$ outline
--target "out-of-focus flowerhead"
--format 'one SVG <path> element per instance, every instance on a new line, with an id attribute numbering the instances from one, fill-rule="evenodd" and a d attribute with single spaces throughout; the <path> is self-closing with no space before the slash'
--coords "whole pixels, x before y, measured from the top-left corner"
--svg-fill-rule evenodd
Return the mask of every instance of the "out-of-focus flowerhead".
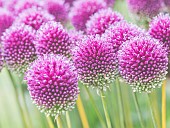
<path id="1" fill-rule="evenodd" d="M 0 0 L 0 7 L 3 7 L 4 5 L 4 0 Z"/>
<path id="2" fill-rule="evenodd" d="M 115 2 L 115 1 L 116 0 L 103 0 L 108 4 L 106 5 L 113 6 Z"/>
<path id="3" fill-rule="evenodd" d="M 21 13 L 19 15 L 15 22 L 18 23 L 25 23 L 23 24 L 28 25 L 30 26 L 36 30 L 38 30 L 42 24 L 47 22 L 50 21 L 55 20 L 55 17 L 50 14 L 46 11 L 38 8 L 32 8 L 25 10 Z"/>
<path id="4" fill-rule="evenodd" d="M 87 21 L 86 26 L 86 30 L 87 34 L 90 34 L 88 35 L 93 34 L 91 35 L 99 34 L 99 35 L 103 34 L 108 27 L 113 24 L 115 24 L 120 21 L 123 20 L 123 16 L 117 12 L 112 11 L 112 9 L 110 8 L 106 8 L 108 9 L 102 9 L 100 10 L 90 17 L 91 18 Z"/>
<path id="5" fill-rule="evenodd" d="M 41 9 L 45 7 L 43 7 L 44 3 L 42 1 L 38 0 L 18 0 L 17 4 L 15 6 L 15 10 L 14 8 L 15 12 L 16 16 L 17 15 L 27 9 L 34 8 L 41 8 Z"/>
<path id="6" fill-rule="evenodd" d="M 85 36 L 80 43 L 73 51 L 73 61 L 77 70 L 79 75 L 79 79 L 86 85 L 95 88 L 97 88 L 97 90 L 106 90 L 106 89 L 111 81 L 114 79 L 117 72 L 117 60 L 114 58 L 116 57 L 114 52 L 112 49 L 112 44 L 109 43 L 102 40 L 102 38 L 98 36 L 94 37 L 95 36 Z"/>
<path id="7" fill-rule="evenodd" d="M 20 1 L 18 0 L 6 0 L 4 5 L 7 10 L 11 12 L 11 13 L 15 15 L 15 11 L 16 13 L 15 8 L 16 4 Z"/>
<path id="8" fill-rule="evenodd" d="M 18 73 L 23 73 L 26 71 L 28 64 L 35 60 L 36 56 L 36 51 L 33 43 L 35 39 L 35 31 L 30 27 L 23 24 L 18 24 L 20 25 L 14 25 L 12 26 L 4 32 L 2 38 L 3 54 L 6 64 L 9 69 Z"/>
<path id="9" fill-rule="evenodd" d="M 89 19 L 91 15 L 92 15 L 99 10 L 106 7 L 106 3 L 102 0 L 78 0 L 74 2 L 70 12 L 70 16 L 72 23 L 77 30 L 83 30 L 81 31 L 85 30 L 86 26 L 85 25 L 86 23 Z"/>
<path id="10" fill-rule="evenodd" d="M 71 7 L 72 5 L 75 0 L 65 0 L 65 3 L 68 3 Z"/>
<path id="11" fill-rule="evenodd" d="M 120 47 L 125 41 L 130 40 L 130 39 L 140 35 L 145 35 L 146 31 L 133 24 L 128 24 L 127 22 L 123 21 L 120 22 L 115 25 L 114 24 L 109 27 L 102 36 L 106 41 L 111 43 L 113 47 L 114 53 L 115 51 L 116 55 Z"/>
<path id="12" fill-rule="evenodd" d="M 69 6 L 68 5 L 63 2 L 65 1 L 59 0 L 61 1 L 51 0 L 46 0 L 45 4 L 45 8 L 49 11 L 48 12 L 54 16 L 55 16 L 56 21 L 61 22 L 66 22 L 68 19 L 68 14 Z"/>
<path id="13" fill-rule="evenodd" d="M 121 75 L 125 80 L 132 88 L 134 92 L 145 92 L 149 93 L 154 89 L 161 86 L 163 81 L 166 77 L 168 66 L 168 59 L 166 50 L 164 49 L 162 44 L 157 40 L 148 36 L 143 37 L 145 36 L 140 37 L 140 36 L 132 39 L 124 43 L 121 49 L 118 53 L 119 67 L 119 71 Z"/>
<path id="14" fill-rule="evenodd" d="M 11 26 L 14 20 L 14 18 L 12 14 L 10 12 L 3 8 L 0 8 L 0 37 L 5 30 L 6 29 Z"/>
<path id="15" fill-rule="evenodd" d="M 78 76 L 75 68 L 72 63 L 66 58 L 62 56 L 50 55 L 43 55 L 33 62 L 30 67 L 26 74 L 25 79 L 27 81 L 28 87 L 31 97 L 34 102 L 42 112 L 45 112 L 45 114 L 53 116 L 57 116 L 62 113 L 69 110 L 73 109 L 78 95 L 79 94 L 78 81 Z"/>
<path id="16" fill-rule="evenodd" d="M 66 56 L 69 55 L 70 51 L 71 41 L 69 40 L 69 36 L 67 32 L 63 27 L 60 22 L 50 21 L 41 26 L 39 30 L 37 32 L 37 41 L 35 43 L 36 48 L 38 56 L 39 55 L 52 53 L 53 54 L 61 54 Z"/>
<path id="17" fill-rule="evenodd" d="M 170 7 L 170 0 L 164 0 L 165 7 L 166 5 L 169 9 Z"/>
<path id="18" fill-rule="evenodd" d="M 127 0 L 128 5 L 132 12 L 133 12 L 142 16 L 147 16 L 151 17 L 157 15 L 162 7 L 163 1 L 161 0 Z"/>
<path id="19" fill-rule="evenodd" d="M 168 14 L 161 14 L 163 13 L 160 14 L 157 16 L 153 18 L 153 19 L 150 23 L 149 30 L 149 34 L 153 37 L 157 39 L 163 43 L 164 47 L 166 47 L 167 50 L 169 55 L 170 55 L 170 15 Z"/>
<path id="20" fill-rule="evenodd" d="M 79 45 L 79 43 L 85 35 L 84 36 L 84 32 L 82 31 L 70 30 L 68 34 L 69 34 L 70 41 L 71 41 L 73 46 L 75 46 Z"/>

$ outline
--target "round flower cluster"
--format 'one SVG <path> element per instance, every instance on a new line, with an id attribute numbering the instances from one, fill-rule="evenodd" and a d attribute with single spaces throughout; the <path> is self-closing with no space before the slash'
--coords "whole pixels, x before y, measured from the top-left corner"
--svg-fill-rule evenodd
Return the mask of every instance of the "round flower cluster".
<path id="1" fill-rule="evenodd" d="M 157 15 L 162 7 L 163 3 L 163 1 L 161 0 L 127 0 L 128 5 L 132 12 L 133 12 L 142 16 L 147 16 L 151 17 Z"/>
<path id="2" fill-rule="evenodd" d="M 37 52 L 38 55 L 47 54 L 51 53 L 56 54 L 69 55 L 70 51 L 71 41 L 69 40 L 69 36 L 67 32 L 63 27 L 60 22 L 50 21 L 48 22 L 43 24 L 37 32 L 37 38 L 35 44 L 35 45 Z"/>
<path id="3" fill-rule="evenodd" d="M 102 36 L 106 41 L 111 43 L 113 47 L 113 51 L 117 54 L 118 50 L 119 50 L 121 45 L 128 40 L 129 40 L 137 36 L 141 35 L 145 35 L 145 30 L 144 30 L 133 24 L 130 24 L 124 21 L 120 22 L 115 25 L 114 24 L 110 26 Z"/>
<path id="4" fill-rule="evenodd" d="M 6 29 L 11 26 L 14 20 L 14 18 L 12 14 L 10 12 L 3 8 L 1 8 L 0 11 L 0 37 L 5 30 Z"/>
<path id="5" fill-rule="evenodd" d="M 96 34 L 100 34 L 100 35 L 104 33 L 107 28 L 112 24 L 114 24 L 122 20 L 123 20 L 123 16 L 117 12 L 112 11 L 112 9 L 110 8 L 106 8 L 108 9 L 102 9 L 97 12 L 93 15 L 91 16 L 89 21 L 87 21 L 86 28 L 87 28 L 86 33 L 90 35 L 90 34 L 94 35 Z"/>
<path id="6" fill-rule="evenodd" d="M 168 59 L 166 50 L 163 47 L 158 40 L 152 38 L 148 36 L 142 37 L 139 36 L 130 40 L 129 41 L 124 43 L 121 49 L 118 53 L 119 69 L 121 75 L 129 85 L 131 85 L 134 92 L 146 92 L 150 93 L 154 88 L 162 86 L 162 82 L 166 77 L 168 65 Z"/>
<path id="7" fill-rule="evenodd" d="M 37 60 L 32 63 L 29 69 L 26 74 L 25 79 L 27 82 L 29 91 L 32 99 L 41 111 L 45 112 L 45 114 L 53 116 L 57 116 L 62 113 L 66 111 L 70 110 L 75 107 L 74 106 L 76 100 L 79 93 L 78 82 L 78 76 L 75 68 L 72 63 L 66 58 L 62 56 L 50 55 L 46 55 L 39 57 Z"/>
<path id="8" fill-rule="evenodd" d="M 30 63 L 36 59 L 36 51 L 33 43 L 35 39 L 35 31 L 30 27 L 23 24 L 19 24 L 19 25 L 12 26 L 4 32 L 2 38 L 3 54 L 5 61 L 9 69 L 13 70 L 11 71 L 15 71 L 18 73 L 24 73 Z"/>
<path id="9" fill-rule="evenodd" d="M 108 87 L 109 83 L 113 80 L 117 72 L 117 62 L 115 58 L 116 57 L 114 52 L 112 49 L 112 44 L 109 43 L 104 41 L 98 36 L 94 37 L 95 36 L 85 36 L 80 43 L 75 49 L 73 52 L 73 61 L 77 70 L 79 75 L 79 79 L 85 84 L 88 86 L 91 86 L 98 89 L 104 90 Z"/>
<path id="10" fill-rule="evenodd" d="M 152 21 L 150 23 L 149 30 L 149 34 L 153 37 L 157 39 L 162 42 L 164 46 L 167 50 L 170 55 L 170 15 L 168 14 L 161 14 L 163 13 L 159 14 L 158 16 L 154 17 Z"/>
<path id="11" fill-rule="evenodd" d="M 54 16 L 56 21 L 65 22 L 68 20 L 68 9 L 69 9 L 67 5 L 67 4 L 64 3 L 64 1 L 48 0 L 45 2 L 45 7 L 48 11 L 48 12 Z"/>
<path id="12" fill-rule="evenodd" d="M 83 30 L 81 31 L 85 30 L 86 26 L 85 25 L 86 23 L 89 19 L 91 15 L 92 15 L 99 10 L 106 7 L 106 3 L 102 0 L 96 0 L 98 1 L 92 0 L 78 0 L 74 2 L 70 12 L 70 19 L 72 22 L 72 23 L 77 30 Z"/>
<path id="13" fill-rule="evenodd" d="M 48 21 L 51 21 L 55 19 L 54 16 L 50 15 L 47 11 L 37 8 L 31 8 L 26 10 L 24 10 L 21 14 L 20 12 L 18 19 L 14 22 L 19 23 L 25 23 L 23 24 L 28 25 L 30 26 L 36 30 L 38 30 L 42 24 Z"/>

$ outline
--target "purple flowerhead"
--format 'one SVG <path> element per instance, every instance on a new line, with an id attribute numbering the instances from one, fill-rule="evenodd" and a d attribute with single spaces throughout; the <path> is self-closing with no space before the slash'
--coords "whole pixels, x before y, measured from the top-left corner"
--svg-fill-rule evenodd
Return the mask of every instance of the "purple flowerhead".
<path id="1" fill-rule="evenodd" d="M 54 16 L 56 21 L 60 22 L 64 22 L 65 23 L 68 19 L 68 13 L 69 7 L 68 5 L 63 2 L 65 1 L 59 0 L 61 1 L 51 0 L 46 0 L 45 4 L 45 8 L 49 11 L 48 12 Z"/>
<path id="2" fill-rule="evenodd" d="M 119 67 L 119 71 L 122 77 L 132 88 L 134 92 L 145 92 L 149 93 L 154 89 L 161 86 L 163 80 L 167 78 L 166 77 L 168 66 L 168 59 L 166 50 L 164 49 L 162 44 L 157 40 L 148 36 L 144 36 L 140 37 L 140 36 L 132 39 L 128 41 L 123 44 L 121 50 L 119 50 L 118 55 Z"/>
<path id="3" fill-rule="evenodd" d="M 37 32 L 37 41 L 35 43 L 36 48 L 38 56 L 39 55 L 52 53 L 53 54 L 61 54 L 66 56 L 69 55 L 70 51 L 71 41 L 69 40 L 69 36 L 67 32 L 63 27 L 60 22 L 50 21 L 48 22 L 43 24 Z"/>
<path id="4" fill-rule="evenodd" d="M 94 37 L 95 36 L 85 36 L 80 43 L 73 51 L 73 61 L 78 72 L 79 78 L 85 85 L 90 86 L 94 88 L 97 88 L 97 90 L 106 90 L 106 89 L 111 81 L 113 80 L 117 72 L 117 60 L 114 58 L 116 57 L 114 52 L 112 49 L 112 44 L 109 43 L 102 40 L 102 38 L 98 36 Z"/>
<path id="5" fill-rule="evenodd" d="M 117 12 L 112 11 L 112 9 L 110 8 L 106 8 L 108 9 L 102 9 L 100 10 L 90 17 L 91 18 L 87 21 L 86 26 L 87 29 L 86 30 L 87 34 L 91 35 L 92 33 L 92 35 L 99 34 L 99 35 L 103 34 L 108 27 L 113 24 L 115 24 L 120 21 L 123 20 L 123 16 Z"/>
<path id="6" fill-rule="evenodd" d="M 162 0 L 127 0 L 128 5 L 132 12 L 133 12 L 142 16 L 147 16 L 152 17 L 158 14 L 161 8 L 162 8 L 162 4 L 163 4 Z"/>
<path id="7" fill-rule="evenodd" d="M 165 7 L 166 5 L 169 9 L 170 7 L 170 0 L 164 0 Z"/>
<path id="8" fill-rule="evenodd" d="M 50 21 L 55 20 L 54 16 L 53 16 L 46 11 L 38 8 L 32 8 L 25 10 L 21 13 L 20 12 L 18 19 L 14 22 L 19 23 L 25 23 L 23 24 L 28 25 L 30 26 L 36 30 L 38 30 L 43 23 Z"/>
<path id="9" fill-rule="evenodd" d="M 13 71 L 15 71 L 18 73 L 23 73 L 26 71 L 28 64 L 35 60 L 36 56 L 36 51 L 33 43 L 35 39 L 35 31 L 30 27 L 23 24 L 18 24 L 20 25 L 14 25 L 12 26 L 4 32 L 2 38 L 2 42 L 3 50 L 4 50 L 3 54 L 7 67 Z"/>
<path id="10" fill-rule="evenodd" d="M 4 5 L 4 0 L 0 0 L 0 7 L 3 7 Z"/>
<path id="11" fill-rule="evenodd" d="M 99 10 L 103 8 L 106 8 L 106 3 L 102 0 L 77 0 L 73 3 L 73 7 L 71 8 L 70 15 L 71 21 L 74 26 L 77 30 L 82 30 L 82 31 L 86 29 L 85 23 L 86 25 L 86 23 L 89 19 L 91 15 L 92 15 Z"/>
<path id="12" fill-rule="evenodd" d="M 46 115 L 57 116 L 62 113 L 69 110 L 73 109 L 76 102 L 77 97 L 79 93 L 78 82 L 78 76 L 75 68 L 72 63 L 66 58 L 62 56 L 54 55 L 50 54 L 52 55 L 47 55 L 39 56 L 38 59 L 33 62 L 27 72 L 26 71 L 25 79 L 27 82 L 29 92 L 33 101 L 43 113 L 44 111 Z"/>
<path id="13" fill-rule="evenodd" d="M 115 2 L 115 1 L 116 0 L 103 0 L 108 4 L 106 5 L 113 6 Z"/>
<path id="14" fill-rule="evenodd" d="M 114 24 L 109 27 L 102 36 L 106 41 L 111 43 L 113 47 L 114 53 L 115 51 L 116 55 L 121 45 L 128 40 L 130 40 L 130 39 L 135 37 L 139 35 L 145 35 L 146 31 L 133 24 L 130 24 L 124 21 L 122 21 L 120 22 L 115 25 Z"/>
<path id="15" fill-rule="evenodd" d="M 14 20 L 14 18 L 12 14 L 10 12 L 3 8 L 0 8 L 0 36 L 2 36 L 2 34 L 5 30 L 6 29 L 11 26 Z"/>
<path id="16" fill-rule="evenodd" d="M 45 7 L 43 7 L 44 3 L 42 1 L 38 0 L 16 0 L 18 1 L 16 5 L 15 6 L 15 14 L 17 15 L 27 9 L 34 8 L 40 8 L 41 9 Z"/>
<path id="17" fill-rule="evenodd" d="M 154 17 L 152 21 L 150 22 L 149 29 L 149 34 L 153 37 L 157 39 L 163 43 L 164 47 L 168 50 L 168 54 L 170 55 L 170 15 L 168 14 L 161 14 L 163 13 L 159 14 L 158 16 Z"/>
<path id="18" fill-rule="evenodd" d="M 71 7 L 72 5 L 75 0 L 65 0 L 65 3 L 69 4 Z"/>

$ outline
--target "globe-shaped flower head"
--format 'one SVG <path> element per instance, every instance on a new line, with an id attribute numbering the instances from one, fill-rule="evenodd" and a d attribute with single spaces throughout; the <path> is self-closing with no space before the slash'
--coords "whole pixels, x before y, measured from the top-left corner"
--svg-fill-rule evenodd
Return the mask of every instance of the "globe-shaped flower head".
<path id="1" fill-rule="evenodd" d="M 162 0 L 127 0 L 128 5 L 132 12 L 133 12 L 142 16 L 147 16 L 151 17 L 157 15 L 159 12 L 161 8 L 163 3 Z"/>
<path id="2" fill-rule="evenodd" d="M 130 39 L 140 35 L 145 35 L 146 31 L 133 24 L 130 24 L 124 21 L 122 21 L 120 22 L 115 25 L 114 24 L 109 27 L 102 36 L 106 41 L 111 43 L 113 47 L 114 52 L 117 54 L 117 53 L 120 48 L 120 47 L 125 41 L 130 40 Z"/>
<path id="3" fill-rule="evenodd" d="M 32 99 L 41 111 L 45 112 L 45 114 L 53 116 L 57 116 L 63 112 L 64 112 L 73 108 L 79 92 L 78 83 L 78 76 L 75 68 L 72 63 L 66 58 L 62 56 L 58 56 L 54 55 L 50 54 L 52 55 L 45 55 L 40 57 L 32 63 L 29 69 L 26 74 L 25 79 L 27 82 L 29 91 Z"/>
<path id="4" fill-rule="evenodd" d="M 166 77 L 168 66 L 168 59 L 166 50 L 163 47 L 158 40 L 152 38 L 148 36 L 143 37 L 145 36 L 140 37 L 140 36 L 134 38 L 123 44 L 121 49 L 118 53 L 119 66 L 119 70 L 121 75 L 125 80 L 132 88 L 134 92 L 145 92 L 149 93 L 154 89 L 161 86 L 163 81 Z"/>
<path id="5" fill-rule="evenodd" d="M 65 23 L 68 19 L 68 14 L 69 6 L 68 5 L 63 2 L 65 1 L 59 0 L 61 1 L 51 0 L 46 0 L 45 7 L 48 11 L 48 12 L 54 16 L 56 21 L 60 22 L 64 22 Z"/>
<path id="6" fill-rule="evenodd" d="M 36 51 L 33 43 L 35 39 L 35 31 L 30 27 L 23 24 L 18 24 L 20 25 L 16 25 L 12 26 L 3 33 L 2 40 L 2 44 L 4 52 L 3 53 L 4 58 L 8 68 L 17 72 L 17 73 L 21 73 L 25 72 L 26 69 L 29 64 L 30 63 L 35 60 L 36 56 Z"/>
<path id="7" fill-rule="evenodd" d="M 83 30 L 81 31 L 85 30 L 86 26 L 85 25 L 87 21 L 88 19 L 89 21 L 90 16 L 99 10 L 106 7 L 106 3 L 102 0 L 78 0 L 74 2 L 70 12 L 70 16 L 72 23 L 77 30 Z"/>
<path id="8" fill-rule="evenodd" d="M 0 36 L 2 36 L 2 34 L 5 30 L 6 29 L 11 26 L 14 20 L 14 18 L 9 11 L 5 10 L 7 9 L 0 8 Z"/>
<path id="9" fill-rule="evenodd" d="M 39 55 L 52 53 L 55 54 L 61 54 L 66 56 L 69 55 L 70 52 L 71 42 L 69 39 L 69 36 L 67 32 L 63 27 L 60 22 L 50 21 L 41 26 L 39 30 L 37 32 L 37 41 L 35 43 L 36 48 L 38 56 Z"/>
<path id="10" fill-rule="evenodd" d="M 152 21 L 150 23 L 149 30 L 149 34 L 153 37 L 157 39 L 162 42 L 163 42 L 164 48 L 165 46 L 168 51 L 168 52 L 170 56 L 170 15 L 168 14 L 161 14 L 163 13 L 159 14 L 158 16 L 154 17 Z"/>
<path id="11" fill-rule="evenodd" d="M 73 51 L 73 61 L 77 70 L 79 75 L 79 79 L 85 84 L 94 88 L 97 88 L 97 90 L 104 90 L 108 87 L 109 83 L 113 80 L 117 72 L 116 70 L 117 64 L 115 57 L 116 57 L 114 51 L 112 50 L 112 46 L 110 43 L 103 41 L 99 36 L 93 37 L 95 36 L 85 36 L 80 43 Z"/>
<path id="12" fill-rule="evenodd" d="M 42 24 L 47 22 L 50 21 L 54 20 L 55 19 L 54 16 L 53 16 L 46 11 L 38 8 L 32 8 L 25 10 L 21 13 L 20 12 L 19 16 L 15 22 L 18 23 L 25 23 L 23 24 L 28 25 L 30 26 L 36 30 L 38 30 Z"/>
<path id="13" fill-rule="evenodd" d="M 117 12 L 112 11 L 112 9 L 110 8 L 106 9 L 104 9 L 100 10 L 90 17 L 90 18 L 89 22 L 88 20 L 86 25 L 87 31 L 86 29 L 88 35 L 93 34 L 91 35 L 99 34 L 100 34 L 100 35 L 104 33 L 107 28 L 112 24 L 115 24 L 120 21 L 123 20 L 123 16 Z"/>

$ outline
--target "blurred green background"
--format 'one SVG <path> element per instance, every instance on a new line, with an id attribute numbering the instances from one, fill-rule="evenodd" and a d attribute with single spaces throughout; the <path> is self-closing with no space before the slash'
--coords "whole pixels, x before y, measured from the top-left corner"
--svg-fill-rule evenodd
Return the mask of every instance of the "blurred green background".
<path id="1" fill-rule="evenodd" d="M 28 124 L 30 128 L 49 128 L 50 126 L 45 115 L 38 110 L 31 100 L 25 84 L 20 82 L 20 78 L 16 76 L 18 75 L 13 74 L 15 79 L 16 85 L 16 90 L 12 84 L 9 74 L 5 67 L 0 74 L 0 128 L 24 128 L 23 122 L 23 118 L 25 119 Z M 152 103 L 152 106 L 150 106 L 148 102 L 148 98 L 147 94 L 137 94 L 138 99 L 140 108 L 144 122 L 145 128 L 154 128 L 150 111 L 150 107 L 157 113 L 156 120 L 158 124 L 158 128 L 161 128 L 161 88 L 155 91 L 150 95 Z M 121 93 L 123 104 L 123 109 L 124 123 L 126 128 L 140 128 L 140 124 L 133 97 L 131 88 L 125 84 L 121 82 Z M 119 113 L 120 109 L 118 106 L 118 101 L 117 92 L 115 84 L 116 83 L 112 83 L 109 90 L 105 93 L 105 97 L 111 122 L 113 128 L 120 128 L 121 124 L 119 119 L 120 117 Z M 101 128 L 103 127 L 95 111 L 94 105 L 92 103 L 88 93 L 85 87 L 81 84 L 79 84 L 80 89 L 81 93 L 81 98 L 83 103 L 90 128 Z M 134 19 L 131 17 L 126 5 L 125 1 L 118 0 L 115 5 L 113 9 L 118 11 L 130 22 L 134 22 Z M 78 110 L 76 104 L 74 109 L 69 113 L 71 121 L 72 128 L 83 128 L 82 124 Z M 95 90 L 89 89 L 92 96 L 98 109 L 101 114 L 104 121 L 106 123 L 102 104 L 100 96 L 96 92 Z M 167 100 L 167 121 L 166 119 L 167 124 L 167 128 L 170 128 L 170 111 L 168 108 L 170 108 L 170 99 L 169 101 L 170 93 L 170 89 L 169 85 L 170 81 L 168 78 L 167 81 L 167 87 L 166 92 Z M 61 118 L 63 128 L 67 128 L 65 115 L 62 115 Z M 54 126 L 57 128 L 57 123 L 52 119 Z M 18 107 L 17 98 L 19 103 L 21 104 L 21 108 Z M 16 95 L 15 91 L 17 90 L 19 93 L 19 95 Z M 23 117 L 20 113 L 23 112 L 25 116 Z M 28 113 L 26 110 L 27 107 Z"/>

